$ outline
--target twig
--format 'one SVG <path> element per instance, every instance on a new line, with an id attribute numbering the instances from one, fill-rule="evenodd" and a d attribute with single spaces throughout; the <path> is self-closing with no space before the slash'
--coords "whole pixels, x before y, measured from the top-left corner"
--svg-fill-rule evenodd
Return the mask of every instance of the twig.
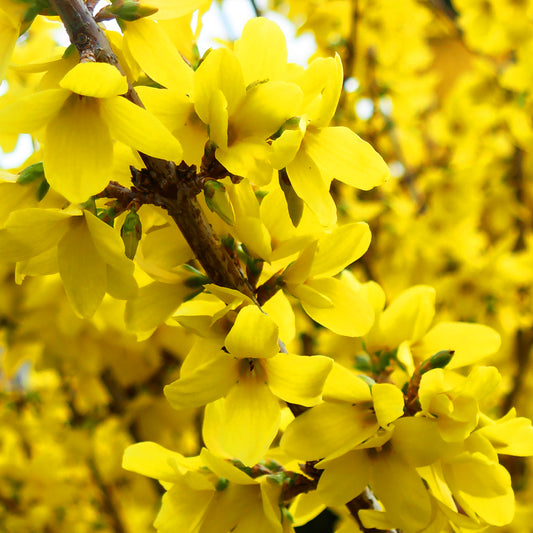
<path id="1" fill-rule="evenodd" d="M 257 5 L 257 4 L 256 0 L 250 0 L 250 2 L 254 11 L 256 17 L 261 17 L 262 15 L 262 13 L 260 9 Z"/>

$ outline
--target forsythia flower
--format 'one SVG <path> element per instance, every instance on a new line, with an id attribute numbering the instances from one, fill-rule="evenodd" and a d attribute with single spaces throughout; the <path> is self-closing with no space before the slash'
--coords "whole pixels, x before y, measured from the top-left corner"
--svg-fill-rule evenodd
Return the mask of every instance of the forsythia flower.
<path id="1" fill-rule="evenodd" d="M 321 356 L 308 357 L 278 352 L 278 326 L 255 306 L 246 306 L 239 313 L 232 328 L 224 340 L 225 350 L 205 355 L 202 361 L 164 389 L 165 394 L 171 405 L 177 409 L 206 405 L 203 433 L 207 446 L 218 453 L 237 458 L 247 465 L 254 464 L 261 460 L 274 438 L 279 428 L 281 411 L 278 399 L 306 406 L 314 405 L 319 401 L 323 385 L 332 364 L 332 359 Z"/>
<path id="2" fill-rule="evenodd" d="M 238 533 L 247 533 L 253 531 L 259 533 L 289 533 L 294 531 L 288 520 L 281 512 L 280 503 L 282 486 L 274 476 L 263 475 L 253 478 L 229 462 L 218 457 L 206 449 L 202 449 L 199 456 L 186 458 L 177 452 L 173 452 L 151 442 L 142 442 L 131 446 L 124 452 L 123 467 L 129 470 L 158 479 L 167 491 L 163 497 L 162 506 L 153 526 L 161 533 L 226 533 L 230 531 Z"/>
<path id="3" fill-rule="evenodd" d="M 46 178 L 52 187 L 73 203 L 84 202 L 89 196 L 99 193 L 109 181 L 113 156 L 113 140 L 119 141 L 134 149 L 152 156 L 180 162 L 182 153 L 180 144 L 154 116 L 120 96 L 128 91 L 127 79 L 114 67 L 105 63 L 80 63 L 68 72 L 59 83 L 61 88 L 44 90 L 22 98 L 12 104 L 0 109 L 0 129 L 10 132 L 36 132 L 45 126 L 43 161 Z"/>

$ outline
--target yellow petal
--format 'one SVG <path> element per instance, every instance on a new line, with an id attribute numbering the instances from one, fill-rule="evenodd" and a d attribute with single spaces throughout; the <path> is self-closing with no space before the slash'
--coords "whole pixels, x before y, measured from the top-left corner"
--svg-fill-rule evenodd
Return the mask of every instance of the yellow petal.
<path id="1" fill-rule="evenodd" d="M 246 96 L 242 103 L 231 117 L 230 122 L 233 128 L 232 132 L 239 140 L 248 137 L 254 137 L 262 139 L 266 139 L 275 133 L 287 120 L 295 115 L 302 99 L 302 91 L 296 84 L 279 81 L 274 81 L 260 84 L 251 88 L 246 92 Z"/>
<path id="2" fill-rule="evenodd" d="M 499 349 L 501 341 L 498 333 L 490 327 L 478 324 L 455 322 L 443 322 L 431 329 L 413 348 L 413 352 L 416 356 L 426 358 L 441 350 L 454 350 L 455 352 L 450 363 L 446 367 L 452 369 L 473 364 L 494 353 Z"/>
<path id="3" fill-rule="evenodd" d="M 107 278 L 106 265 L 99 255 L 84 220 L 79 219 L 73 222 L 69 230 L 58 244 L 58 260 L 59 272 L 67 295 L 75 311 L 84 318 L 90 318 L 98 308 L 106 292 Z"/>
<path id="4" fill-rule="evenodd" d="M 397 455 L 385 449 L 374 457 L 371 486 L 378 498 L 383 502 L 388 518 L 403 530 L 408 531 L 420 531 L 429 524 L 432 516 L 432 506 L 428 491 L 415 469 L 409 466 L 400 459 Z M 402 480 L 401 484 L 391 483 L 392 479 Z"/>
<path id="5" fill-rule="evenodd" d="M 128 84 L 126 79 L 117 68 L 107 63 L 86 62 L 84 63 L 79 63 L 66 74 L 60 81 L 60 86 L 73 92 L 82 95 L 100 98 L 115 96 L 128 92 Z"/>
<path id="6" fill-rule="evenodd" d="M 138 332 L 150 331 L 165 322 L 191 292 L 191 290 L 182 283 L 170 284 L 155 282 L 139 289 L 137 296 L 127 302 L 125 314 L 125 318 L 128 329 Z"/>
<path id="7" fill-rule="evenodd" d="M 101 100 L 102 115 L 106 122 L 113 137 L 138 151 L 154 157 L 180 162 L 182 155 L 182 150 L 178 140 L 166 129 L 158 119 L 147 111 L 120 96 Z"/>
<path id="8" fill-rule="evenodd" d="M 402 341 L 407 340 L 414 342 L 418 340 L 424 335 L 432 321 L 435 311 L 434 307 L 435 297 L 435 290 L 429 286 L 419 285 L 421 286 L 414 286 L 405 291 L 397 298 L 390 305 L 383 313 L 380 318 L 379 325 L 383 336 L 386 340 L 388 347 L 393 348 L 399 346 Z"/>
<path id="9" fill-rule="evenodd" d="M 259 17 L 248 21 L 244 27 L 241 36 L 235 43 L 235 53 L 241 64 L 244 75 L 245 84 L 248 85 L 255 81 L 280 79 L 286 70 L 287 58 L 287 51 L 285 38 L 283 33 L 277 24 L 267 19 Z"/>
<path id="10" fill-rule="evenodd" d="M 265 366 L 269 388 L 276 396 L 288 402 L 306 406 L 314 405 L 319 402 L 324 383 L 333 363 L 332 358 L 321 356 L 302 356 L 290 354 L 278 354 L 264 362 Z"/>
<path id="11" fill-rule="evenodd" d="M 176 90 L 183 94 L 191 94 L 193 73 L 192 69 L 187 65 L 170 39 L 154 20 L 142 19 L 126 24 L 124 35 L 125 43 L 132 55 L 147 75 L 165 87 Z"/>
<path id="12" fill-rule="evenodd" d="M 219 454 L 224 455 L 238 459 L 246 465 L 251 466 L 263 459 L 278 430 L 281 412 L 277 398 L 272 394 L 266 384 L 250 379 L 245 379 L 231 389 L 227 396 L 207 405 L 204 416 L 203 437 L 207 447 Z"/>
<path id="13" fill-rule="evenodd" d="M 371 238 L 370 230 L 367 224 L 363 222 L 356 222 L 336 227 L 331 233 L 327 234 L 318 241 L 317 251 L 313 259 L 312 265 L 309 277 L 327 277 L 335 275 L 358 259 L 365 253 L 369 246 Z"/>
<path id="14" fill-rule="evenodd" d="M 317 491 L 323 501 L 329 506 L 343 505 L 357 496 L 365 489 L 370 480 L 371 463 L 367 455 L 366 451 L 354 450 L 340 457 L 328 462 L 323 466 L 324 470 L 319 480 Z"/>
<path id="15" fill-rule="evenodd" d="M 13 17 L 8 14 L 4 9 L 0 9 L 0 81 L 4 79 L 6 70 L 9 63 L 19 35 L 20 29 L 20 23 Z"/>
<path id="16" fill-rule="evenodd" d="M 306 411 L 291 422 L 282 437 L 280 445 L 292 457 L 303 460 L 317 460 L 334 454 L 337 456 L 345 453 L 373 435 L 379 427 L 370 410 L 344 403 L 323 403 Z"/>
<path id="17" fill-rule="evenodd" d="M 403 415 L 404 405 L 404 399 L 402 391 L 394 385 L 389 383 L 377 383 L 372 386 L 372 398 L 376 417 L 381 427 L 385 427 L 392 422 Z"/>
<path id="18" fill-rule="evenodd" d="M 229 390 L 235 385 L 239 378 L 237 361 L 222 351 L 221 353 L 210 360 L 179 379 L 164 387 L 164 393 L 171 406 L 175 409 L 182 409 L 202 406 L 226 395 Z"/>
<path id="19" fill-rule="evenodd" d="M 245 85 L 241 67 L 234 53 L 226 48 L 219 48 L 210 52 L 195 72 L 193 98 L 197 114 L 205 124 L 211 124 L 214 105 L 213 99 L 217 91 L 221 91 L 227 103 L 228 115 L 232 114 L 245 96 Z"/>
<path id="20" fill-rule="evenodd" d="M 363 335 L 368 332 L 374 321 L 374 310 L 368 301 L 346 284 L 334 278 L 312 279 L 306 284 L 331 300 L 334 306 L 325 308 L 316 306 L 307 301 L 302 301 L 302 305 L 307 314 L 313 319 L 337 334 L 354 337 Z"/>
<path id="21" fill-rule="evenodd" d="M 73 215 L 60 210 L 52 209 L 28 208 L 30 209 L 20 209 L 11 213 L 6 222 L 4 228 L 0 229 L 0 256 L 2 261 L 13 262 L 25 260 L 38 255 L 54 247 L 61 239 L 69 227 L 68 220 Z"/>
<path id="22" fill-rule="evenodd" d="M 245 216 L 237 219 L 235 225 L 236 232 L 240 240 L 245 244 L 247 249 L 253 256 L 267 260 L 269 259 L 272 252 L 270 234 L 265 226 L 259 218 Z"/>
<path id="23" fill-rule="evenodd" d="M 321 223 L 326 226 L 333 225 L 336 221 L 337 215 L 336 210 L 336 206 L 329 192 L 330 182 L 325 180 L 321 174 L 319 168 L 311 158 L 304 150 L 300 149 L 296 156 L 287 166 L 287 173 L 291 183 L 296 193 L 308 206 L 317 216 Z"/>
<path id="24" fill-rule="evenodd" d="M 19 98 L 15 102 L 0 109 L 0 130 L 3 133 L 31 133 L 41 128 L 51 121 L 53 117 L 57 114 L 70 94 L 69 91 L 62 89 L 51 89 Z"/>
<path id="25" fill-rule="evenodd" d="M 129 446 L 125 449 L 122 461 L 122 468 L 159 480 L 174 482 L 181 474 L 175 465 L 180 463 L 183 458 L 179 453 L 167 449 L 153 442 L 141 442 Z"/>
<path id="26" fill-rule="evenodd" d="M 123 271 L 124 275 L 132 275 L 134 268 L 133 262 L 125 256 L 124 249 L 124 245 L 118 233 L 110 226 L 88 211 L 84 211 L 84 214 L 87 227 L 102 259 L 108 264 L 118 270 Z"/>
<path id="27" fill-rule="evenodd" d="M 149 5 L 158 8 L 157 12 L 154 16 L 155 19 L 160 20 L 174 19 L 191 14 L 197 9 L 206 10 L 211 2 L 211 0 L 181 0 L 177 2 L 174 0 L 150 0 Z"/>
<path id="28" fill-rule="evenodd" d="M 387 165 L 382 158 L 371 145 L 364 141 L 348 128 L 344 127 L 329 127 L 312 134 L 308 132 L 304 140 L 305 149 L 320 170 L 324 180 L 329 183 L 333 178 L 360 189 L 368 190 L 383 183 L 389 177 L 390 173 Z"/>
<path id="29" fill-rule="evenodd" d="M 99 101 L 89 98 L 72 95 L 64 107 L 48 125 L 46 132 L 43 161 L 46 177 L 52 188 L 74 203 L 84 202 L 91 196 L 100 192 L 106 187 L 110 179 L 113 154 L 113 147 L 108 128 L 100 116 Z"/>
<path id="30" fill-rule="evenodd" d="M 255 485 L 257 481 L 225 459 L 217 456 L 209 450 L 205 448 L 202 448 L 200 455 L 203 462 L 211 471 L 221 478 L 224 478 L 235 484 L 244 485 Z"/>
<path id="31" fill-rule="evenodd" d="M 371 401 L 371 390 L 367 383 L 353 372 L 341 365 L 335 362 L 332 367 L 325 384 L 323 392 L 323 397 L 325 400 L 346 402 L 351 404 Z"/>
<path id="32" fill-rule="evenodd" d="M 240 358 L 266 358 L 271 357 L 279 352 L 278 339 L 279 329 L 276 323 L 255 306 L 245 306 L 239 313 L 232 328 L 226 337 L 225 342 L 225 346 L 232 356 Z"/>
<path id="33" fill-rule="evenodd" d="M 422 417 L 403 417 L 395 421 L 392 443 L 395 452 L 399 454 L 403 460 L 412 466 L 419 467 L 435 463 L 442 455 L 446 451 L 448 444 L 442 440 L 435 420 Z"/>
<path id="34" fill-rule="evenodd" d="M 502 421 L 497 421 L 497 423 L 485 426 L 477 431 L 489 440 L 499 454 L 523 456 L 533 455 L 533 428 L 529 419 L 520 417 Z"/>

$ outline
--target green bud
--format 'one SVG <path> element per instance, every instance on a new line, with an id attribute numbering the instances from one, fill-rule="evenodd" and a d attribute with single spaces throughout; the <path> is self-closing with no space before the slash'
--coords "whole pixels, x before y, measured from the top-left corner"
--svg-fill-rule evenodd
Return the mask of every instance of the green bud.
<path id="1" fill-rule="evenodd" d="M 46 195 L 49 190 L 50 186 L 46 179 L 43 178 L 41 182 L 37 187 L 36 193 L 38 201 L 41 201 Z"/>
<path id="2" fill-rule="evenodd" d="M 375 384 L 376 384 L 375 380 L 374 380 L 368 376 L 361 374 L 357 376 L 364 381 L 370 388 Z"/>
<path id="3" fill-rule="evenodd" d="M 294 227 L 297 227 L 302 217 L 304 204 L 302 199 L 295 192 L 289 179 L 285 169 L 279 170 L 279 180 L 280 186 L 285 196 L 287 202 L 289 214 Z"/>
<path id="4" fill-rule="evenodd" d="M 367 354 L 360 354 L 355 357 L 355 361 L 354 365 L 355 369 L 362 371 L 370 371 L 372 370 L 372 366 L 370 356 Z"/>
<path id="5" fill-rule="evenodd" d="M 219 478 L 215 486 L 216 491 L 221 491 L 225 489 L 226 489 L 229 484 L 229 481 L 225 478 Z"/>
<path id="6" fill-rule="evenodd" d="M 95 215 L 96 215 L 96 206 L 95 199 L 92 197 L 87 200 L 87 201 L 80 204 L 79 203 L 79 207 L 90 212 Z"/>
<path id="7" fill-rule="evenodd" d="M 112 15 L 125 21 L 134 21 L 153 14 L 157 12 L 158 8 L 146 5 L 142 5 L 138 2 L 134 0 L 119 0 L 107 6 L 100 12 L 104 16 Z"/>
<path id="8" fill-rule="evenodd" d="M 25 185 L 31 183 L 36 180 L 44 177 L 44 172 L 43 163 L 39 162 L 31 165 L 22 170 L 16 180 L 18 184 Z"/>
<path id="9" fill-rule="evenodd" d="M 192 276 L 186 279 L 185 281 L 185 285 L 190 288 L 196 289 L 202 287 L 207 284 L 211 283 L 211 280 L 206 276 L 202 274 Z"/>
<path id="10" fill-rule="evenodd" d="M 451 360 L 454 354 L 454 350 L 443 350 L 438 352 L 429 358 L 424 361 L 420 366 L 419 374 L 423 374 L 428 371 L 437 368 L 444 368 Z"/>
<path id="11" fill-rule="evenodd" d="M 206 203 L 210 210 L 218 214 L 227 224 L 232 225 L 234 224 L 234 212 L 229 197 L 223 184 L 214 180 L 208 180 L 204 182 L 204 194 Z"/>
<path id="12" fill-rule="evenodd" d="M 121 236 L 125 246 L 125 253 L 128 258 L 133 259 L 135 256 L 138 245 L 142 235 L 142 227 L 140 219 L 133 206 L 132 210 L 127 214 L 121 229 Z"/>

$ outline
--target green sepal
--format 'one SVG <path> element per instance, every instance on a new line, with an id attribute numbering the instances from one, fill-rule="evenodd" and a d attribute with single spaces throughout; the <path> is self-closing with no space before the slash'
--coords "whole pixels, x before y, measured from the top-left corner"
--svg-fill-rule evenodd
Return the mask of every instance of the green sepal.
<path id="1" fill-rule="evenodd" d="M 221 219 L 229 225 L 233 225 L 235 221 L 233 209 L 229 197 L 223 184 L 215 180 L 206 180 L 203 187 L 205 200 L 209 209 L 219 215 Z"/>
<path id="2" fill-rule="evenodd" d="M 50 186 L 46 179 L 45 180 L 44 176 L 42 180 L 37 187 L 36 191 L 36 195 L 39 202 L 45 197 L 48 192 L 50 188 Z"/>
<path id="3" fill-rule="evenodd" d="M 360 354 L 355 356 L 354 368 L 360 371 L 371 371 L 372 369 L 372 365 L 370 357 L 368 354 Z"/>
<path id="4" fill-rule="evenodd" d="M 225 478 L 219 478 L 215 486 L 216 491 L 219 492 L 225 489 L 226 489 L 229 484 L 229 480 L 228 480 Z"/>
<path id="5" fill-rule="evenodd" d="M 285 169 L 279 170 L 279 183 L 285 197 L 288 207 L 289 215 L 294 227 L 297 227 L 301 220 L 303 213 L 304 202 L 295 192 L 289 179 Z"/>
<path id="6" fill-rule="evenodd" d="M 432 356 L 424 361 L 420 366 L 419 371 L 420 375 L 424 374 L 430 370 L 437 368 L 444 368 L 451 360 L 455 352 L 454 350 L 448 350 L 442 350 L 436 353 Z"/>
<path id="7" fill-rule="evenodd" d="M 19 175 L 16 182 L 21 185 L 25 185 L 44 177 L 44 170 L 42 162 L 38 162 L 27 167 L 22 170 Z"/>
<path id="8" fill-rule="evenodd" d="M 134 0 L 118 0 L 102 9 L 100 13 L 101 16 L 109 16 L 116 17 L 125 21 L 131 22 L 151 15 L 157 12 L 158 8 L 146 5 L 142 5 L 138 2 Z"/>
<path id="9" fill-rule="evenodd" d="M 142 225 L 139 217 L 135 210 L 135 206 L 131 210 L 127 215 L 121 228 L 121 237 L 125 246 L 125 253 L 128 258 L 133 260 L 135 256 L 138 245 L 142 235 Z"/>

